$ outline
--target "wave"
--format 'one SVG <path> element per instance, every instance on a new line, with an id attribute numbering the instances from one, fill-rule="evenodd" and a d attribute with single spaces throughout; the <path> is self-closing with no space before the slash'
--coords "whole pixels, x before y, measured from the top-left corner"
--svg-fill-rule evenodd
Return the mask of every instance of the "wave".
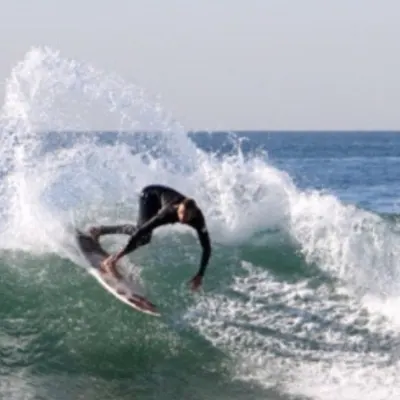
<path id="1" fill-rule="evenodd" d="M 11 254 L 5 263 L 12 271 L 9 282 L 27 275 L 29 283 L 22 297 L 43 292 L 43 300 L 37 307 L 44 310 L 54 297 L 45 297 L 52 289 L 66 288 L 69 320 L 55 318 L 61 326 L 50 328 L 66 340 L 74 341 L 74 351 L 84 354 L 85 345 L 94 353 L 105 347 L 92 347 L 91 338 L 81 339 L 90 331 L 107 330 L 109 320 L 115 322 L 107 340 L 110 346 L 117 331 L 128 336 L 134 322 L 126 322 L 127 310 L 115 315 L 113 309 L 98 319 L 99 309 L 107 308 L 110 298 L 97 305 L 99 291 L 87 282 L 80 284 L 72 265 L 78 263 L 70 228 L 89 224 L 125 222 L 134 219 L 138 192 L 149 183 L 163 183 L 195 197 L 204 210 L 214 246 L 213 257 L 207 275 L 207 290 L 203 296 L 192 298 L 176 288 L 177 282 L 189 279 L 180 269 L 184 263 L 197 264 L 199 249 L 186 229 L 177 227 L 161 229 L 155 236 L 155 244 L 135 254 L 135 260 L 144 264 L 150 289 L 166 307 L 169 318 L 163 328 L 138 316 L 136 340 L 141 343 L 148 338 L 151 347 L 160 339 L 161 347 L 180 348 L 183 335 L 192 335 L 177 328 L 182 324 L 193 329 L 212 347 L 234 361 L 230 365 L 235 377 L 294 394 L 329 400 L 340 391 L 340 398 L 358 398 L 368 392 L 368 398 L 394 398 L 400 387 L 396 374 L 398 362 L 393 355 L 398 343 L 398 317 L 394 311 L 398 302 L 400 244 L 397 221 L 340 201 L 336 196 L 325 191 L 299 189 L 289 174 L 273 166 L 264 150 L 247 154 L 233 135 L 235 148 L 227 154 L 201 149 L 180 124 L 140 87 L 130 84 L 87 63 L 66 59 L 50 48 L 33 48 L 13 70 L 7 82 L 5 100 L 0 119 L 1 132 L 0 165 L 1 250 L 4 256 Z M 124 364 L 117 367 L 117 352 L 108 355 L 112 368 L 134 372 Z M 58 277 L 54 277 L 55 260 L 62 260 L 70 266 L 57 269 Z M 83 307 L 90 320 L 81 323 L 74 318 L 83 318 L 82 310 L 75 314 L 75 308 Z M 76 300 L 76 292 L 85 293 L 85 305 Z M 61 302 L 57 302 L 45 319 L 52 313 L 60 313 Z M 62 359 L 56 359 L 50 368 L 59 369 Z M 197 338 L 186 346 L 200 346 Z M 10 301 L 18 302 L 10 290 Z M 17 324 L 9 336 L 20 330 Z M 163 251 L 153 250 L 159 243 Z M 41 355 L 48 351 L 43 343 Z M 175 267 L 160 269 L 161 264 Z M 169 236 L 172 228 L 178 236 Z"/>

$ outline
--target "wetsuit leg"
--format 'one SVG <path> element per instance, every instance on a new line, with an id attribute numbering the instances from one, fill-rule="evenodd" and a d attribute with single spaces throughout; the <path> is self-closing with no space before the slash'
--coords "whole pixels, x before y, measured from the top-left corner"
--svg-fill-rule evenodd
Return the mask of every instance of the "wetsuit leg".
<path id="1" fill-rule="evenodd" d="M 114 234 L 120 234 L 131 235 L 135 232 L 136 228 L 136 226 L 129 224 L 124 224 L 120 225 L 105 225 L 93 227 L 88 231 L 93 235 L 93 234 L 98 237 L 105 235 Z"/>
<path id="2" fill-rule="evenodd" d="M 161 207 L 161 204 L 158 196 L 149 191 L 144 190 L 141 194 L 139 200 L 139 210 L 137 224 L 138 227 L 152 218 L 157 214 Z M 142 237 L 138 242 L 138 247 L 148 244 L 151 241 L 152 233 L 151 231 L 150 233 Z"/>
<path id="3" fill-rule="evenodd" d="M 96 241 L 100 236 L 114 234 L 125 234 L 131 236 L 134 234 L 138 227 L 149 220 L 158 213 L 161 207 L 160 201 L 157 195 L 146 189 L 142 191 L 139 200 L 139 210 L 138 214 L 137 225 L 126 224 L 118 225 L 103 225 L 90 228 L 89 233 Z M 148 244 L 151 240 L 152 232 L 142 237 L 138 242 L 137 247 Z"/>

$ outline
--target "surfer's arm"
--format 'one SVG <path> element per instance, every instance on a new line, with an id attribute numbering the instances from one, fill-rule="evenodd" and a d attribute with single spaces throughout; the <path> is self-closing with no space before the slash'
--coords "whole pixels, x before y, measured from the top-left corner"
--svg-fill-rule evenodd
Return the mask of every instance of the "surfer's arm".
<path id="1" fill-rule="evenodd" d="M 202 249 L 202 253 L 200 265 L 197 275 L 203 277 L 210 258 L 211 252 L 211 247 L 210 240 L 207 228 L 205 224 L 202 224 L 201 227 L 197 228 L 197 232 Z"/>
<path id="2" fill-rule="evenodd" d="M 115 260 L 116 262 L 121 258 L 130 253 L 137 248 L 139 243 L 141 239 L 145 239 L 150 233 L 151 235 L 152 230 L 168 222 L 168 213 L 161 211 L 148 221 L 139 227 L 136 231 L 131 237 L 125 247 L 121 250 L 115 255 Z"/>

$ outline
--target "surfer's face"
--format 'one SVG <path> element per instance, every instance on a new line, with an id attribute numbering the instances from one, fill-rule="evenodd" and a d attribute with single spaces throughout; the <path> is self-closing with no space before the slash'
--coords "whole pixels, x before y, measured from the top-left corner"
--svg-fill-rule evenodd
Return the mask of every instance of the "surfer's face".
<path id="1" fill-rule="evenodd" d="M 182 223 L 187 223 L 192 219 L 195 217 L 196 211 L 194 208 L 187 207 L 184 203 L 181 203 L 178 207 L 177 212 L 179 221 Z"/>

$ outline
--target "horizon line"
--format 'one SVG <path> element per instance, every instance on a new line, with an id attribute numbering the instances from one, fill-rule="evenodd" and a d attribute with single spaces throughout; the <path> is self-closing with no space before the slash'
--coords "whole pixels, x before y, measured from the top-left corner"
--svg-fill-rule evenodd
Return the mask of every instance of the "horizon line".
<path id="1" fill-rule="evenodd" d="M 186 133 L 347 133 L 400 133 L 400 127 L 397 129 L 214 129 L 198 129 L 182 130 Z M 151 129 L 134 129 L 130 130 L 126 129 L 108 129 L 91 129 L 85 130 L 63 129 L 54 129 L 38 130 L 38 132 L 45 132 L 49 133 L 52 132 L 89 133 L 97 132 L 96 133 L 104 132 L 115 133 L 115 132 L 122 133 L 164 133 L 169 130 Z"/>

